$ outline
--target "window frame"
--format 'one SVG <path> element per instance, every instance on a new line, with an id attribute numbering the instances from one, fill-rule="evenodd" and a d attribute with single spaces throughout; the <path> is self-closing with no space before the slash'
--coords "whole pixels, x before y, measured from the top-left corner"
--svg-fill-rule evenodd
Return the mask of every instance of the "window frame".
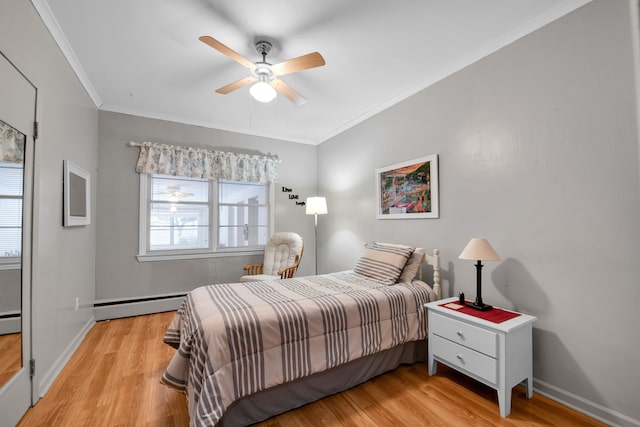
<path id="1" fill-rule="evenodd" d="M 209 202 L 209 248 L 165 250 L 149 250 L 149 225 L 151 181 L 153 175 L 162 175 L 160 174 L 147 174 L 141 173 L 139 179 L 140 186 L 139 199 L 139 246 L 137 258 L 139 262 L 187 259 L 210 258 L 236 256 L 259 255 L 264 253 L 264 245 L 250 247 L 218 248 L 219 214 L 219 180 L 208 180 Z M 265 183 L 267 190 L 268 235 L 273 234 L 275 227 L 275 183 Z"/>

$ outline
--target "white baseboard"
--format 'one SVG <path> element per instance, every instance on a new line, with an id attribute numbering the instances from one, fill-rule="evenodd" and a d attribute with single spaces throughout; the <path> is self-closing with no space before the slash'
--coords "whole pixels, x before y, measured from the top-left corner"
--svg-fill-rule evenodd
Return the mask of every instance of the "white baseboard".
<path id="1" fill-rule="evenodd" d="M 21 330 L 21 319 L 20 315 L 15 317 L 4 317 L 0 318 L 0 335 L 19 333 Z"/>
<path id="2" fill-rule="evenodd" d="M 52 366 L 41 378 L 42 378 L 39 383 L 38 394 L 38 398 L 42 398 L 48 390 L 80 345 L 89 331 L 95 323 L 95 319 L 92 317 L 87 322 L 70 343 L 60 356 L 56 360 Z M 36 360 L 36 373 L 38 368 Z"/>
<path id="3" fill-rule="evenodd" d="M 588 400 L 538 379 L 534 378 L 534 390 L 542 395 L 547 397 L 564 405 L 611 426 L 630 427 L 635 427 L 640 426 L 640 420 L 637 420 L 599 404 Z"/>
<path id="4" fill-rule="evenodd" d="M 168 294 L 139 298 L 139 300 L 123 300 L 121 299 L 96 301 L 94 305 L 94 316 L 97 321 L 142 315 L 176 310 L 184 300 L 185 293 L 179 293 L 175 294 Z"/>

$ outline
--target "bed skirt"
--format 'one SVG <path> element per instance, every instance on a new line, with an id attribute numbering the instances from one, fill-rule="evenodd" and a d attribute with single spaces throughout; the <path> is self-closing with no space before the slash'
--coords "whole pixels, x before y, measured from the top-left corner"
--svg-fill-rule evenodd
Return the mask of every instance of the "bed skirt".
<path id="1" fill-rule="evenodd" d="M 256 393 L 236 402 L 228 408 L 219 425 L 225 427 L 245 426 L 262 421 L 274 416 L 305 405 L 323 398 L 349 389 L 381 374 L 394 369 L 403 364 L 410 364 L 426 360 L 426 345 L 425 340 L 411 342 L 374 354 L 355 360 L 327 371 L 318 373 L 309 377 L 303 378 Z"/>

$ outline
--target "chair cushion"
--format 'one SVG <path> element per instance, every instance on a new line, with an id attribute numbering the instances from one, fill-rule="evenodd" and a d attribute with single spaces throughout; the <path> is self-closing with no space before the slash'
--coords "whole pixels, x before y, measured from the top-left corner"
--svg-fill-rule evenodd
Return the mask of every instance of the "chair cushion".
<path id="1" fill-rule="evenodd" d="M 295 263 L 295 258 L 301 254 L 303 243 L 301 236 L 296 233 L 290 232 L 280 232 L 272 235 L 265 248 L 263 274 L 272 276 L 276 275 L 281 268 L 290 266 Z"/>

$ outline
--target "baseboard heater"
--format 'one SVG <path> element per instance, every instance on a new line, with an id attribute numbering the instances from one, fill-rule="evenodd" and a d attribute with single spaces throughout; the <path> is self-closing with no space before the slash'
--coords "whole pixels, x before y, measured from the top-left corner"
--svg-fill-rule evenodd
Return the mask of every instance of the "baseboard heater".
<path id="1" fill-rule="evenodd" d="M 186 292 L 176 293 L 133 298 L 105 300 L 96 300 L 93 305 L 95 321 L 135 316 L 176 310 L 184 300 Z"/>
<path id="2" fill-rule="evenodd" d="M 0 335 L 19 333 L 21 330 L 21 311 L 10 311 L 6 312 L 0 313 Z"/>

